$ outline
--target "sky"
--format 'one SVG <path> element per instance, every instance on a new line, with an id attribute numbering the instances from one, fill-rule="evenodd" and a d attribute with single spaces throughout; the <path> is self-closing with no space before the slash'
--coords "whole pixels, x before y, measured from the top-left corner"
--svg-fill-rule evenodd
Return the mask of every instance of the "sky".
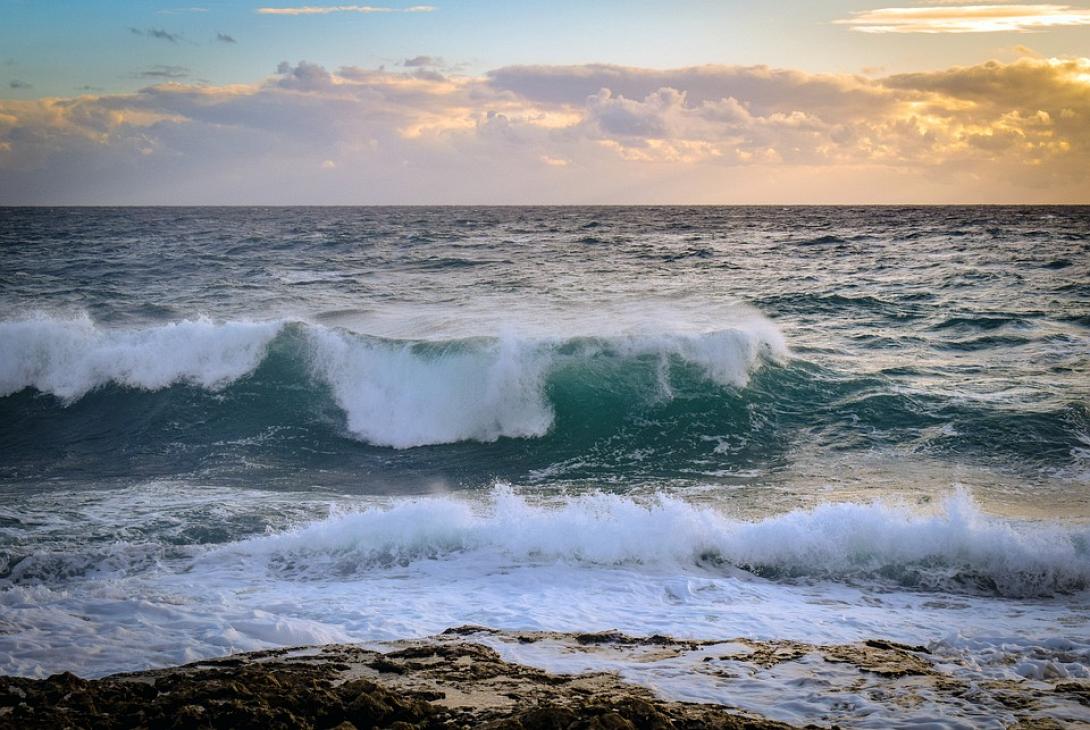
<path id="1" fill-rule="evenodd" d="M 952 0 L 841 0 L 771 3 L 723 0 L 535 2 L 452 0 L 366 4 L 280 1 L 0 0 L 0 204 L 369 204 L 1090 203 L 1090 0 L 1079 4 Z"/>

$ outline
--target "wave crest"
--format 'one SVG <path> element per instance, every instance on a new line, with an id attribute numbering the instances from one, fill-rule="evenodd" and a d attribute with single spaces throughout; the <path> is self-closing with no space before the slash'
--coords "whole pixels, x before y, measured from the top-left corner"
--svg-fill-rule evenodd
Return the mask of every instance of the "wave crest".
<path id="1" fill-rule="evenodd" d="M 86 316 L 72 319 L 40 318 L 0 322 L 0 398 L 30 387 L 54 395 L 69 403 L 79 399 L 95 388 L 111 383 L 146 390 L 159 390 L 181 382 L 210 390 L 222 387 L 253 371 L 264 358 L 269 345 L 281 330 L 281 323 L 240 321 L 216 323 L 206 318 L 179 321 L 141 329 L 112 330 L 99 327 Z"/>

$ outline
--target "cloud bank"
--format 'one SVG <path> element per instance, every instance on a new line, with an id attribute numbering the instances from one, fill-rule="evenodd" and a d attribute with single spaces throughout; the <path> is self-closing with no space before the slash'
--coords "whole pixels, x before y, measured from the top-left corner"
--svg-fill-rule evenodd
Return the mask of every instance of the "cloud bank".
<path id="1" fill-rule="evenodd" d="M 257 83 L 222 86 L 161 83 L 131 94 L 90 94 L 73 98 L 0 100 L 0 203 L 281 203 L 415 203 L 1090 202 L 1090 59 L 1024 59 L 881 77 L 817 74 L 758 66 L 705 66 L 664 70 L 608 65 L 502 67 L 482 76 L 446 76 L 421 63 L 397 72 L 347 67 L 332 70 L 307 62 L 280 64 L 277 73 Z"/>

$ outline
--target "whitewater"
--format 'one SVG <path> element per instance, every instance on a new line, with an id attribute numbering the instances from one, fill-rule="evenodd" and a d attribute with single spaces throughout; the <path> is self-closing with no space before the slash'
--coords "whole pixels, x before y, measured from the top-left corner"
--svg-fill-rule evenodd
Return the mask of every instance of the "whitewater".
<path id="1" fill-rule="evenodd" d="M 1078 703 L 1052 701 L 1062 684 L 1090 680 L 1090 214 L 1084 208 L 717 208 L 117 209 L 3 210 L 0 245 L 0 672 L 34 677 L 69 670 L 88 677 L 165 666 L 246 650 L 334 642 L 383 643 L 469 625 L 505 656 L 556 671 L 610 670 L 678 699 L 719 702 L 795 723 L 815 717 L 852 726 L 1006 726 L 1032 712 L 1078 722 Z M 800 642 L 827 647 L 876 640 L 920 647 L 961 694 L 930 694 L 909 714 L 899 693 L 853 690 L 833 665 L 723 669 L 711 653 L 669 657 L 577 650 L 562 638 L 519 643 L 518 632 L 597 632 L 714 641 Z M 1021 708 L 992 703 L 986 713 L 964 699 L 999 687 L 1033 699 Z"/>

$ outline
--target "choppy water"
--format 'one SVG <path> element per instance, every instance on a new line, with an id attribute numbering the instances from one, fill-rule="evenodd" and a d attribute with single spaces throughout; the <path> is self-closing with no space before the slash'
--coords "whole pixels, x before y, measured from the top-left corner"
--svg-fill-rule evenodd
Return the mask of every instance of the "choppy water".
<path id="1" fill-rule="evenodd" d="M 945 646 L 969 663 L 991 653 L 1038 657 L 1001 665 L 1014 677 L 1033 673 L 1046 640 L 1063 639 L 1066 676 L 1087 676 L 1090 658 L 1090 208 L 603 208 L 5 209 L 0 219 L 0 671 L 34 674 L 69 669 L 93 675 L 277 643 L 398 638 L 471 622 L 499 627 L 847 641 L 880 636 Z"/>

